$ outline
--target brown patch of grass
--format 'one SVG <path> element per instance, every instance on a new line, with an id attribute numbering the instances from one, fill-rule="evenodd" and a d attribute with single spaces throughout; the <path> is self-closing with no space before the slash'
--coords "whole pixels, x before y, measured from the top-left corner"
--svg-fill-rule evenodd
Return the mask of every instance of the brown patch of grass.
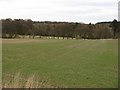
<path id="1" fill-rule="evenodd" d="M 19 88 L 19 83 L 20 79 L 19 81 L 20 73 L 17 73 L 15 77 L 14 78 L 13 83 L 13 87 L 18 88 Z"/>
<path id="2" fill-rule="evenodd" d="M 14 75 L 4 75 L 2 86 L 4 88 L 59 88 L 57 86 L 50 84 L 50 82 L 45 80 L 41 80 L 41 82 L 38 78 L 37 79 L 35 75 L 32 75 L 26 79 L 22 77 L 23 76 L 19 73 L 17 73 L 17 74 L 13 76 Z"/>
<path id="3" fill-rule="evenodd" d="M 33 88 L 33 85 L 34 81 L 33 83 L 34 79 L 34 75 L 30 77 L 29 77 L 26 83 L 25 87 L 28 88 Z"/>

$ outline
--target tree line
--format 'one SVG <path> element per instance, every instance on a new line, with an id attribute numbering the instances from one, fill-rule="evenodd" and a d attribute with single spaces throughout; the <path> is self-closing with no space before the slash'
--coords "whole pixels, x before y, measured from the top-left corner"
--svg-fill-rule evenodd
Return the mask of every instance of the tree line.
<path id="1" fill-rule="evenodd" d="M 59 39 L 60 37 L 70 39 L 68 38 L 82 39 L 80 38 L 87 39 L 104 39 L 115 38 L 119 38 L 120 34 L 120 22 L 116 21 L 118 20 L 114 20 L 111 22 L 102 22 L 94 24 L 89 23 L 89 24 L 69 22 L 55 22 L 45 21 L 43 22 L 33 21 L 30 19 L 25 20 L 21 19 L 15 19 L 13 20 L 9 18 L 10 19 L 2 19 L 2 38 L 19 38 L 20 34 L 21 35 L 23 39 L 26 35 L 29 35 L 29 38 L 36 38 L 34 37 L 39 36 L 39 38 L 42 38 L 42 36 L 55 37 L 57 37 Z"/>

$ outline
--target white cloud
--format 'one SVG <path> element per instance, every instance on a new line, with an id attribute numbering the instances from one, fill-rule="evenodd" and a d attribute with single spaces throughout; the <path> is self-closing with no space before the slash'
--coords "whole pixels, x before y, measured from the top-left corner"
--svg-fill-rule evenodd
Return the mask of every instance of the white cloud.
<path id="1" fill-rule="evenodd" d="M 84 0 L 0 0 L 0 18 L 7 18 L 9 17 L 14 19 L 15 18 L 24 18 L 22 19 L 30 18 L 33 20 L 38 20 L 45 21 L 43 20 L 52 21 L 69 21 L 86 22 L 86 23 L 93 22 L 106 21 L 113 20 L 115 17 L 117 20 L 117 10 L 118 12 L 117 6 L 118 0 Z"/>

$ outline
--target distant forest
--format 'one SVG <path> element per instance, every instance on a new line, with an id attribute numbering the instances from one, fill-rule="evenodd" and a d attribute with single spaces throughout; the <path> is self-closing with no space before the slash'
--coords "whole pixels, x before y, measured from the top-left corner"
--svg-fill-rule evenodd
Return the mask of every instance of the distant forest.
<path id="1" fill-rule="evenodd" d="M 94 24 L 89 23 L 89 24 L 69 22 L 53 22 L 47 21 L 41 22 L 37 21 L 33 21 L 30 19 L 25 20 L 21 19 L 15 19 L 13 20 L 9 18 L 10 19 L 2 19 L 2 38 L 23 38 L 27 35 L 29 35 L 29 38 L 36 38 L 34 37 L 39 36 L 39 38 L 42 38 L 44 36 L 53 37 L 57 37 L 59 39 L 60 37 L 70 39 L 68 38 L 83 39 L 112 39 L 110 38 L 116 39 L 120 37 L 120 22 L 119 22 L 116 20 L 114 20 L 110 22 L 101 22 Z M 20 37 L 21 36 L 23 37 Z"/>

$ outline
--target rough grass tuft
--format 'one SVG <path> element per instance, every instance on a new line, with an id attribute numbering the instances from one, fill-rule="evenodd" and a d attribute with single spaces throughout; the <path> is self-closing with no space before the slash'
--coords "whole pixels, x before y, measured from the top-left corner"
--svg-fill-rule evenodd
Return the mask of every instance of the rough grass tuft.
<path id="1" fill-rule="evenodd" d="M 5 75 L 3 80 L 2 87 L 5 88 L 57 88 L 57 86 L 49 84 L 50 83 L 44 80 L 40 80 L 35 77 L 35 75 L 31 75 L 31 76 L 25 79 L 25 77 L 24 79 L 20 73 L 18 73 L 14 75 Z"/>

